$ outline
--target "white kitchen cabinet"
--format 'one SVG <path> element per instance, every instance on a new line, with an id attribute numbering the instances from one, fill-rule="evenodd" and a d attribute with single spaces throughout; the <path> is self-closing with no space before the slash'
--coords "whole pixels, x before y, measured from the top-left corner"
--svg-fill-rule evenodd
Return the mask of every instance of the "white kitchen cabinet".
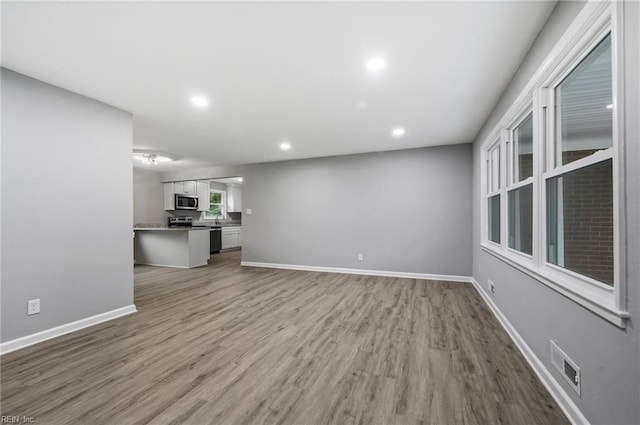
<path id="1" fill-rule="evenodd" d="M 172 211 L 175 210 L 175 194 L 193 196 L 198 196 L 198 211 L 207 211 L 209 208 L 209 185 L 203 182 L 189 181 L 182 181 L 180 182 L 174 182 L 164 183 L 164 210 Z"/>
<path id="2" fill-rule="evenodd" d="M 197 196 L 198 195 L 197 188 L 197 181 L 182 181 L 180 182 L 174 182 L 174 193 L 177 194 Z"/>
<path id="3" fill-rule="evenodd" d="M 198 211 L 209 211 L 209 184 L 204 182 L 197 182 L 198 209 Z"/>
<path id="4" fill-rule="evenodd" d="M 222 227 L 222 244 L 221 248 L 226 249 L 240 247 L 242 243 L 241 244 L 242 239 L 241 232 L 241 227 Z"/>
<path id="5" fill-rule="evenodd" d="M 234 243 L 237 239 L 234 234 L 226 233 L 223 231 L 221 238 L 221 248 L 223 249 L 227 249 L 231 248 L 235 246 Z"/>
<path id="6" fill-rule="evenodd" d="M 227 185 L 227 212 L 242 212 L 242 190 L 239 188 L 231 185 Z"/>
<path id="7" fill-rule="evenodd" d="M 175 201 L 174 182 L 164 183 L 164 210 L 171 211 L 175 210 Z"/>

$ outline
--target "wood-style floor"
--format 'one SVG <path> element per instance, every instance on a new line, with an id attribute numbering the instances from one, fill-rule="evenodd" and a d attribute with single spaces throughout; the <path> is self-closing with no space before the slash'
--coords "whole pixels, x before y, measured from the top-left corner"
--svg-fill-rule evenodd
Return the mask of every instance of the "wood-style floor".
<path id="1" fill-rule="evenodd" d="M 188 270 L 143 266 L 135 267 L 135 302 L 140 312 L 2 356 L 2 415 L 32 416 L 36 424 L 300 424 L 567 424 L 566 419 L 470 284 L 239 267 L 240 254 L 236 251 L 214 256 L 211 266 Z"/>

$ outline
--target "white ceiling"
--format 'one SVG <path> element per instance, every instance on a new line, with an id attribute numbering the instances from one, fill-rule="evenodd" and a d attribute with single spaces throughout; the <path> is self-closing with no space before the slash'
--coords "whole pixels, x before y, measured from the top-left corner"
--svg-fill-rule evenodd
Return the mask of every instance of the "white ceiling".
<path id="1" fill-rule="evenodd" d="M 212 165 L 226 165 L 472 142 L 551 10 L 555 2 L 378 2 L 374 3 L 308 2 L 259 3 L 181 2 L 67 2 L 2 2 L 2 66 L 134 113 L 134 148 L 163 150 L 181 158 L 173 164 L 156 166 L 156 170 L 173 170 Z M 372 56 L 384 56 L 388 67 L 373 76 L 363 65 Z M 206 95 L 212 104 L 199 111 L 188 102 L 192 94 Z M 390 133 L 396 125 L 406 128 L 406 136 L 395 140 Z M 292 149 L 285 153 L 277 147 L 283 139 L 291 141 Z M 366 101 L 366 109 L 357 105 Z"/>

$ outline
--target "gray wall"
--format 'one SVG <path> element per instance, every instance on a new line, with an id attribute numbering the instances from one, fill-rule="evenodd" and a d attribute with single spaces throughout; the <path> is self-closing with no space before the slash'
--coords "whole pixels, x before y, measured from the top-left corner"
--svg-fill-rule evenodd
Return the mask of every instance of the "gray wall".
<path id="1" fill-rule="evenodd" d="M 473 155 L 473 264 L 473 275 L 487 293 L 487 278 L 495 281 L 497 289 L 494 299 L 498 307 L 592 424 L 640 424 L 640 362 L 638 320 L 640 297 L 638 283 L 640 279 L 639 261 L 640 255 L 640 193 L 637 183 L 640 179 L 640 134 L 638 127 L 640 112 L 638 101 L 640 97 L 638 77 L 640 73 L 639 57 L 640 45 L 640 2 L 626 2 L 626 49 L 625 53 L 626 81 L 627 148 L 626 153 L 628 186 L 626 191 L 628 224 L 627 235 L 629 244 L 627 265 L 629 310 L 633 317 L 626 329 L 620 329 L 549 288 L 481 250 L 480 193 L 481 189 L 480 162 L 481 145 L 499 120 L 580 10 L 584 4 L 575 2 L 559 2 L 474 144 Z M 582 397 L 576 396 L 551 365 L 549 357 L 549 339 L 554 339 L 581 366 L 582 380 Z"/>
<path id="2" fill-rule="evenodd" d="M 438 147 L 261 164 L 247 167 L 243 174 L 243 209 L 252 208 L 252 215 L 243 214 L 243 261 L 421 273 L 470 276 L 471 270 L 471 145 L 444 146 Z M 357 253 L 364 253 L 364 261 L 357 261 Z"/>
<path id="3" fill-rule="evenodd" d="M 166 225 L 169 214 L 164 209 L 164 186 L 161 179 L 162 175 L 158 172 L 137 168 L 133 168 L 133 189 L 134 223 L 160 223 Z"/>
<path id="4" fill-rule="evenodd" d="M 2 283 L 1 342 L 7 341 L 129 305 L 133 304 L 132 177 L 131 157 L 132 147 L 132 118 L 130 114 L 90 99 L 15 73 L 2 68 Z M 41 314 L 26 316 L 27 299 L 41 298 Z"/>

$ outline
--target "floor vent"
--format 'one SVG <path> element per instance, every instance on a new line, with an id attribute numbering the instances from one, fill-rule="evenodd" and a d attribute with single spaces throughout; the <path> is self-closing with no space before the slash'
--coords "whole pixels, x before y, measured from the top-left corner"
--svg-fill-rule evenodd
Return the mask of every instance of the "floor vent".
<path id="1" fill-rule="evenodd" d="M 581 394 L 581 385 L 580 369 L 558 346 L 554 341 L 551 341 L 551 359 L 552 363 L 570 385 L 573 390 L 579 395 Z"/>

